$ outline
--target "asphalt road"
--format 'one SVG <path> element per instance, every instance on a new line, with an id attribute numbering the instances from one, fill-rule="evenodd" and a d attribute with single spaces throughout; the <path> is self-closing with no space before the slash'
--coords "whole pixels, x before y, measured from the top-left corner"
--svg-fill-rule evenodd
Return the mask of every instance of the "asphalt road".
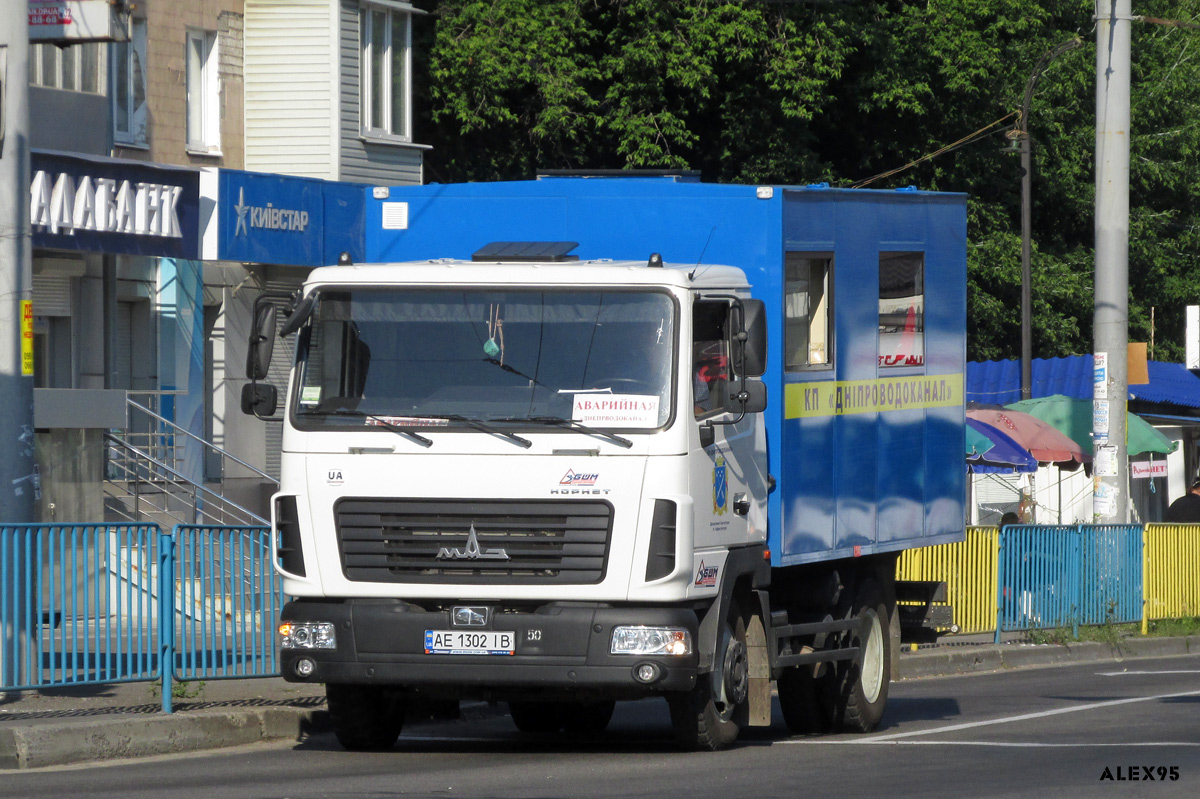
<path id="1" fill-rule="evenodd" d="M 869 736 L 791 737 L 780 722 L 768 730 L 753 730 L 733 749 L 718 753 L 679 753 L 672 748 L 665 702 L 621 704 L 607 733 L 586 739 L 521 737 L 505 716 L 409 727 L 391 753 L 346 753 L 325 733 L 299 744 L 259 745 L 204 754 L 6 773 L 0 784 L 0 797 L 139 799 L 146 797 L 256 799 L 373 798 L 387 796 L 444 797 L 776 797 L 874 796 L 913 797 L 1196 797 L 1200 794 L 1200 655 L 906 681 L 895 684 L 882 728 Z"/>

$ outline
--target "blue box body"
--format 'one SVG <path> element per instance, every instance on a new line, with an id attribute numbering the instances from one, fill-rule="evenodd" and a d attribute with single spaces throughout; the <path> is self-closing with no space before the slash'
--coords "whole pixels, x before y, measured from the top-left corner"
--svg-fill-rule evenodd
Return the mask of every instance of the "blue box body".
<path id="1" fill-rule="evenodd" d="M 555 178 L 532 181 L 399 187 L 367 194 L 366 253 L 368 262 L 463 258 L 492 241 L 579 241 L 578 257 L 644 260 L 657 251 L 669 263 L 723 264 L 741 267 L 768 309 L 769 337 L 767 433 L 770 470 L 779 483 L 769 499 L 769 541 L 773 565 L 780 566 L 893 551 L 963 539 L 966 486 L 963 389 L 966 352 L 966 196 L 930 192 L 718 185 L 668 178 Z M 788 250 L 833 255 L 834 368 L 789 374 L 783 368 L 784 255 Z M 879 253 L 891 251 L 923 251 L 925 267 L 925 365 L 890 369 L 878 367 Z"/>

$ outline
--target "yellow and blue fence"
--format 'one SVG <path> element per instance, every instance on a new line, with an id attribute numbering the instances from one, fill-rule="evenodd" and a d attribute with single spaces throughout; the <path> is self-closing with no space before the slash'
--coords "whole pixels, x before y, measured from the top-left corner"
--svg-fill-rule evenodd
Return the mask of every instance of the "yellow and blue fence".
<path id="1" fill-rule="evenodd" d="M 279 672 L 274 630 L 284 600 L 281 581 L 272 567 L 268 527 L 216 527 L 179 525 L 166 532 L 155 525 L 82 525 L 0 526 L 0 690 L 36 689 L 57 686 L 160 680 L 164 712 L 171 712 L 171 681 L 271 676 Z"/>
<path id="2" fill-rule="evenodd" d="M 285 599 L 280 579 L 272 567 L 269 529 L 262 527 L 177 526 L 167 532 L 154 525 L 0 525 L 0 690 L 36 689 L 56 686 L 160 680 L 164 712 L 171 712 L 171 682 L 278 675 L 279 667 L 274 628 Z M 898 563 L 898 579 L 945 581 L 959 633 L 1003 632 L 1118 622 L 1140 622 L 1200 616 L 1200 525 L 1055 526 L 1025 525 L 968 528 L 966 541 L 906 551 Z"/>
<path id="3" fill-rule="evenodd" d="M 1151 524 L 1146 526 L 1144 555 L 1145 603 L 1143 618 L 1143 633 L 1150 621 L 1168 619 L 1200 617 L 1200 525 Z"/>
<path id="4" fill-rule="evenodd" d="M 946 581 L 955 624 L 961 633 L 994 633 L 997 642 L 1004 632 L 1070 627 L 1111 623 L 1142 623 L 1144 632 L 1152 620 L 1200 616 L 1200 525 L 1020 525 L 968 528 L 966 541 L 907 551 L 899 558 L 897 579 Z"/>

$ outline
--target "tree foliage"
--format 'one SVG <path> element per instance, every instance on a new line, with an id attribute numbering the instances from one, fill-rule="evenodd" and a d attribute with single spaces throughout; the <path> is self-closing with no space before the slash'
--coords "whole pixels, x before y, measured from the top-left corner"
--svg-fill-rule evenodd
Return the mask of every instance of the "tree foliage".
<path id="1" fill-rule="evenodd" d="M 1038 358 L 1087 352 L 1092 348 L 1096 43 L 1092 0 L 807 0 L 427 0 L 428 22 L 418 24 L 419 141 L 435 145 L 426 162 L 432 180 L 447 181 L 531 178 L 538 169 L 666 168 L 698 170 L 706 181 L 894 186 L 965 192 L 969 198 L 969 356 L 976 359 L 1014 357 L 1019 353 L 1020 171 L 1012 136 L 1030 77 L 1043 55 L 1076 36 L 1082 45 L 1049 62 L 1035 84 L 1027 126 L 1033 141 L 1033 346 Z M 1200 178 L 1200 29 L 1135 21 L 1133 43 L 1129 278 L 1131 340 L 1155 340 L 1154 358 L 1181 360 L 1184 306 L 1200 301 L 1198 182 Z M 1146 18 L 1200 21 L 1200 0 L 1138 0 L 1136 12 Z"/>

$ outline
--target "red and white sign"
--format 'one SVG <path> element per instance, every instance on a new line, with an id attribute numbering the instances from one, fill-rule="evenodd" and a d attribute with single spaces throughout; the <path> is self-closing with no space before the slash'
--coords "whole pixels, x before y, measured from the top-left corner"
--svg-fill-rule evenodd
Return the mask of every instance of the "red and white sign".
<path id="1" fill-rule="evenodd" d="M 654 395 L 584 393 L 576 395 L 573 403 L 572 420 L 592 426 L 626 428 L 654 428 L 659 426 L 659 397 Z"/>
<path id="2" fill-rule="evenodd" d="M 89 42 L 128 41 L 128 31 L 120 12 L 123 7 L 105 0 L 28 0 L 28 28 L 30 42 Z"/>
<path id="3" fill-rule="evenodd" d="M 60 25 L 69 25 L 72 21 L 72 9 L 65 3 L 55 2 L 39 2 L 39 0 L 30 0 L 29 15 L 29 26 Z"/>
<path id="4" fill-rule="evenodd" d="M 1156 462 L 1144 462 L 1130 461 L 1129 464 L 1131 478 L 1140 479 L 1155 477 L 1165 477 L 1169 474 L 1166 461 Z"/>

